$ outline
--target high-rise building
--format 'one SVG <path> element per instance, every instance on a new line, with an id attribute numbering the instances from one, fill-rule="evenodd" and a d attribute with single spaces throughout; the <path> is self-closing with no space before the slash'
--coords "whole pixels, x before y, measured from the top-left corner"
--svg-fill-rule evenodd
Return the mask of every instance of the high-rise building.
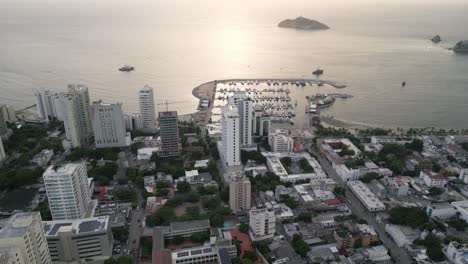
<path id="1" fill-rule="evenodd" d="M 258 209 L 252 208 L 249 214 L 249 234 L 252 240 L 253 241 L 257 241 L 274 237 L 275 229 L 275 213 L 273 210 L 269 210 L 265 208 Z"/>
<path id="2" fill-rule="evenodd" d="M 86 162 L 82 162 L 80 163 L 70 163 L 62 165 L 52 165 L 47 168 L 43 175 L 44 183 L 49 203 L 51 213 L 54 220 L 66 220 L 84 218 L 88 216 L 92 205 L 91 195 L 87 179 Z"/>
<path id="3" fill-rule="evenodd" d="M 269 145 L 270 145 L 273 152 L 287 153 L 292 152 L 293 152 L 294 142 L 293 138 L 290 136 L 288 130 L 284 129 L 276 129 L 275 132 L 271 133 L 269 137 Z"/>
<path id="4" fill-rule="evenodd" d="M 48 221 L 44 222 L 44 230 L 51 258 L 54 263 L 78 263 L 79 260 L 84 262 L 93 261 L 93 263 L 100 263 L 112 256 L 112 247 L 113 241 L 111 229 L 109 221 L 109 216 L 102 216 L 83 219 L 71 220 Z"/>
<path id="5" fill-rule="evenodd" d="M 241 164 L 240 157 L 240 119 L 237 107 L 229 103 L 222 111 L 222 142 L 221 157 L 224 165 L 228 167 L 233 166 L 237 166 Z"/>
<path id="6" fill-rule="evenodd" d="M 251 206 L 251 184 L 248 178 L 245 177 L 244 173 L 239 172 L 237 173 L 233 173 L 230 177 L 229 187 L 230 195 L 230 199 L 229 201 L 230 205 L 230 209 L 234 212 L 239 212 L 249 210 Z"/>
<path id="7" fill-rule="evenodd" d="M 3 144 L 1 137 L 0 138 L 0 162 L 4 160 L 6 157 L 6 155 Z"/>
<path id="8" fill-rule="evenodd" d="M 40 214 L 39 212 L 27 212 L 25 213 L 21 213 L 11 216 L 4 227 L 0 231 L 0 263 L 5 264 L 50 264 L 52 263 L 45 237 L 43 226 Z"/>
<path id="9" fill-rule="evenodd" d="M 155 130 L 155 124 L 156 118 L 154 98 L 153 88 L 150 87 L 146 85 L 139 92 L 139 104 L 142 123 L 142 129 L 147 130 Z"/>
<path id="10" fill-rule="evenodd" d="M 77 116 L 78 114 L 76 109 L 73 95 L 68 94 L 64 93 L 60 93 L 59 98 L 59 102 L 64 124 L 64 128 L 66 137 L 67 144 L 72 148 L 80 147 L 81 145 L 80 134 L 79 129 L 78 118 Z"/>
<path id="11" fill-rule="evenodd" d="M 127 133 L 125 127 L 123 116 L 122 108 L 122 104 L 120 103 L 113 104 L 105 103 L 101 101 L 97 101 L 92 104 L 93 127 L 95 144 L 96 148 L 117 147 L 121 147 L 130 145 L 130 137 Z"/>
<path id="12" fill-rule="evenodd" d="M 228 97 L 228 104 L 236 106 L 238 110 L 239 115 L 240 129 L 240 142 L 242 146 L 248 146 L 252 145 L 253 121 L 253 102 L 248 96 L 246 92 L 237 92 Z"/>
<path id="13" fill-rule="evenodd" d="M 64 122 L 65 131 L 67 140 L 71 148 L 72 148 L 90 145 L 93 143 L 93 133 L 91 117 L 90 102 L 88 88 L 82 85 L 69 84 L 67 93 L 59 93 L 60 112 L 62 113 L 62 118 Z"/>
<path id="14" fill-rule="evenodd" d="M 253 121 L 253 103 L 251 99 L 247 97 L 245 99 L 240 101 L 238 104 L 239 113 L 240 119 L 240 129 L 241 135 L 240 133 L 241 144 L 244 146 L 250 146 L 252 145 Z"/>
<path id="15" fill-rule="evenodd" d="M 129 131 L 137 130 L 142 129 L 142 119 L 140 114 L 124 114 L 124 118 L 126 130 Z"/>
<path id="16" fill-rule="evenodd" d="M 253 118 L 252 127 L 253 135 L 258 136 L 269 136 L 269 131 L 270 125 L 271 119 L 270 121 L 270 116 L 265 113 L 262 108 L 256 107 L 255 107 L 253 111 Z"/>
<path id="17" fill-rule="evenodd" d="M 60 108 L 58 99 L 59 97 L 59 93 L 54 91 L 48 90 L 41 91 L 37 91 L 35 94 L 36 102 L 36 107 L 41 118 L 47 121 L 49 121 L 55 118 L 58 120 L 63 120 L 62 115 Z"/>
<path id="18" fill-rule="evenodd" d="M 13 122 L 17 121 L 16 112 L 13 106 L 2 104 L 4 105 L 0 105 L 0 114 L 6 122 Z"/>
<path id="19" fill-rule="evenodd" d="M 68 93 L 73 95 L 76 109 L 77 113 L 79 127 L 80 139 L 82 145 L 89 145 L 93 143 L 92 136 L 93 138 L 93 133 L 91 117 L 90 105 L 90 101 L 88 87 L 84 85 L 70 84 L 68 86 Z"/>
<path id="20" fill-rule="evenodd" d="M 181 144 L 179 134 L 177 112 L 175 111 L 166 111 L 162 112 L 159 112 L 159 129 L 161 141 L 161 149 L 158 156 L 165 157 L 173 157 L 180 156 L 181 152 Z"/>
<path id="21" fill-rule="evenodd" d="M 8 133 L 8 130 L 7 125 L 1 114 L 0 117 L 0 136 L 3 136 Z"/>

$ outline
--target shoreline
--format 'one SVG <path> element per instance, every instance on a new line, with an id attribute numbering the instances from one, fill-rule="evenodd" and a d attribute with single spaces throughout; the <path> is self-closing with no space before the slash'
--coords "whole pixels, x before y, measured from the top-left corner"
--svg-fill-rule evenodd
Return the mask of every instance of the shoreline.
<path id="1" fill-rule="evenodd" d="M 302 81 L 307 82 L 327 84 L 335 88 L 340 89 L 346 88 L 346 85 L 335 81 L 306 78 L 237 78 L 233 79 L 226 79 L 214 80 L 200 84 L 192 90 L 192 95 L 199 100 L 207 99 L 210 100 L 209 108 L 203 109 L 197 109 L 195 112 L 180 116 L 185 120 L 191 120 L 202 126 L 206 126 L 211 118 L 211 113 L 213 106 L 215 94 L 215 90 L 218 83 L 243 82 L 269 82 L 285 82 L 283 81 L 293 82 Z M 339 119 L 329 116 L 320 115 L 322 122 L 331 127 L 340 128 L 344 128 L 352 130 L 355 129 L 367 129 L 378 128 L 395 130 L 397 129 L 408 130 L 409 128 L 394 126 L 377 125 L 358 123 Z M 441 129 L 459 131 L 464 131 L 468 129 L 460 128 L 446 128 L 434 126 L 434 128 Z M 423 127 L 415 126 L 414 129 L 428 129 L 428 127 Z"/>

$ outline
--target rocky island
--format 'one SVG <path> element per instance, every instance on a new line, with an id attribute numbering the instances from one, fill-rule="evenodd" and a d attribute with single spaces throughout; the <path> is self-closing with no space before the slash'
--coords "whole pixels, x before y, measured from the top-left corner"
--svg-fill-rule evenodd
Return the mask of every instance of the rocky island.
<path id="1" fill-rule="evenodd" d="M 329 27 L 323 23 L 300 16 L 293 20 L 291 19 L 287 19 L 283 21 L 278 24 L 279 27 L 287 28 L 291 28 L 303 30 L 324 30 L 329 29 Z"/>

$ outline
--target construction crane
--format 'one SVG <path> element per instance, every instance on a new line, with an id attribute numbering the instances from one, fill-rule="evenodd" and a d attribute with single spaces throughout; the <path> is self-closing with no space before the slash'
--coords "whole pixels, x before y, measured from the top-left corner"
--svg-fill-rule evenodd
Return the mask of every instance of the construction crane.
<path id="1" fill-rule="evenodd" d="M 168 105 L 171 104 L 175 104 L 186 103 L 190 101 L 174 101 L 168 102 L 168 101 L 167 99 L 164 103 L 160 103 L 156 104 L 159 106 L 162 105 L 166 105 L 166 111 L 168 111 Z"/>

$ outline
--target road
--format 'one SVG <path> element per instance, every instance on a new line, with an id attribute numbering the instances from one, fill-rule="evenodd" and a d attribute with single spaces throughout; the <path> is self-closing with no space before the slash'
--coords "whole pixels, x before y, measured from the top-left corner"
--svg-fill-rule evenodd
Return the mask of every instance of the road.
<path id="1" fill-rule="evenodd" d="M 389 249 L 389 253 L 397 263 L 407 264 L 408 263 L 412 263 L 412 260 L 405 250 L 397 246 L 393 240 L 386 234 L 384 224 L 378 223 L 376 220 L 376 214 L 369 212 L 340 177 L 338 175 L 325 157 L 312 148 L 310 148 L 311 152 L 318 157 L 318 160 L 322 167 L 329 177 L 336 181 L 340 186 L 346 188 L 346 195 L 345 199 L 349 208 L 358 218 L 366 220 L 369 225 L 373 226 L 375 230 L 379 235 L 380 238 L 388 249 Z"/>
<path id="2" fill-rule="evenodd" d="M 128 249 L 132 252 L 135 257 L 134 262 L 135 264 L 138 256 L 139 256 L 140 244 L 140 237 L 143 231 L 142 224 L 144 216 L 144 208 L 141 208 L 141 206 L 138 206 L 137 209 L 132 210 L 131 217 L 129 224 L 129 244 Z M 143 199 L 140 190 L 136 188 L 137 194 L 138 205 L 142 205 Z"/>

